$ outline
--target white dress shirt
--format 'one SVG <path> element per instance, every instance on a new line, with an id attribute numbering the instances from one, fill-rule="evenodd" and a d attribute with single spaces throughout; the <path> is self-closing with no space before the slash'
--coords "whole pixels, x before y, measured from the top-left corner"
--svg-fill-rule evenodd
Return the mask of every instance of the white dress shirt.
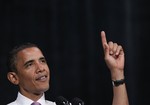
<path id="1" fill-rule="evenodd" d="M 24 96 L 19 92 L 18 93 L 16 100 L 6 105 L 31 105 L 32 102 L 33 104 L 33 100 L 30 99 Z M 45 94 L 43 94 L 43 96 L 36 102 L 38 102 L 42 105 L 56 105 L 56 103 L 51 101 L 45 100 Z"/>

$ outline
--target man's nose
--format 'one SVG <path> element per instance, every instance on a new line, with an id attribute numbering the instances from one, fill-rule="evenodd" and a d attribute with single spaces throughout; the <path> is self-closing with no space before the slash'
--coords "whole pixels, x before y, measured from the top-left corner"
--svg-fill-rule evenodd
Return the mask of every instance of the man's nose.
<path id="1" fill-rule="evenodd" d="M 37 64 L 37 72 L 41 72 L 44 71 L 44 66 L 42 64 L 38 63 Z"/>

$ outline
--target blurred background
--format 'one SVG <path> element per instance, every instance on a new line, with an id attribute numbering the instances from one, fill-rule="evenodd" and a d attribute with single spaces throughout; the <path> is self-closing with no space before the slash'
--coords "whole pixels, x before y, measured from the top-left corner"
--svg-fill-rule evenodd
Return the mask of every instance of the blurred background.
<path id="1" fill-rule="evenodd" d="M 148 1 L 142 0 L 1 0 L 0 3 L 0 40 L 0 105 L 4 105 L 16 99 L 17 91 L 17 87 L 13 85 L 7 80 L 6 75 L 7 74 L 6 59 L 8 51 L 14 46 L 24 42 L 30 42 L 38 44 L 43 51 L 49 65 L 51 72 L 50 90 L 46 92 L 46 99 L 54 101 L 57 96 L 63 96 L 70 101 L 73 97 L 78 97 L 84 101 L 86 105 L 111 105 L 113 94 L 110 73 L 104 61 L 103 51 L 101 43 L 100 33 L 103 29 L 106 32 L 107 40 L 111 40 L 120 44 L 124 47 L 125 53 L 125 74 L 127 90 L 129 98 L 130 105 L 149 105 L 149 99 L 150 90 L 149 79 L 149 70 L 150 57 L 149 52 L 150 33 L 149 29 L 150 21 L 150 9 Z"/>

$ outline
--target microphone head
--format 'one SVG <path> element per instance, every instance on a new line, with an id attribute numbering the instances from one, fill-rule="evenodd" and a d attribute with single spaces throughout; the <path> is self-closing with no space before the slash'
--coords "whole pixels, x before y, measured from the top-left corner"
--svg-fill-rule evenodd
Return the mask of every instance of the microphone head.
<path id="1" fill-rule="evenodd" d="M 55 101 L 56 103 L 56 105 L 69 105 L 69 103 L 67 99 L 62 96 L 58 96 L 60 97 L 57 97 Z"/>
<path id="2" fill-rule="evenodd" d="M 71 100 L 71 104 L 74 105 L 84 105 L 84 100 L 83 102 L 80 98 L 76 97 L 75 98 Z"/>

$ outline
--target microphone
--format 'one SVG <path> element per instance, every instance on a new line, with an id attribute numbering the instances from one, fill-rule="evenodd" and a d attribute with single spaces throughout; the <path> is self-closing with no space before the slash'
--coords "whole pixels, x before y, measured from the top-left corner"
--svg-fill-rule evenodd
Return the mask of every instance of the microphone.
<path id="1" fill-rule="evenodd" d="M 71 102 L 72 105 L 84 105 L 84 100 L 83 102 L 80 98 L 76 97 L 72 99 Z"/>
<path id="2" fill-rule="evenodd" d="M 69 101 L 65 98 L 62 96 L 58 96 L 60 97 L 57 97 L 55 101 L 56 103 L 56 105 L 70 105 Z"/>

